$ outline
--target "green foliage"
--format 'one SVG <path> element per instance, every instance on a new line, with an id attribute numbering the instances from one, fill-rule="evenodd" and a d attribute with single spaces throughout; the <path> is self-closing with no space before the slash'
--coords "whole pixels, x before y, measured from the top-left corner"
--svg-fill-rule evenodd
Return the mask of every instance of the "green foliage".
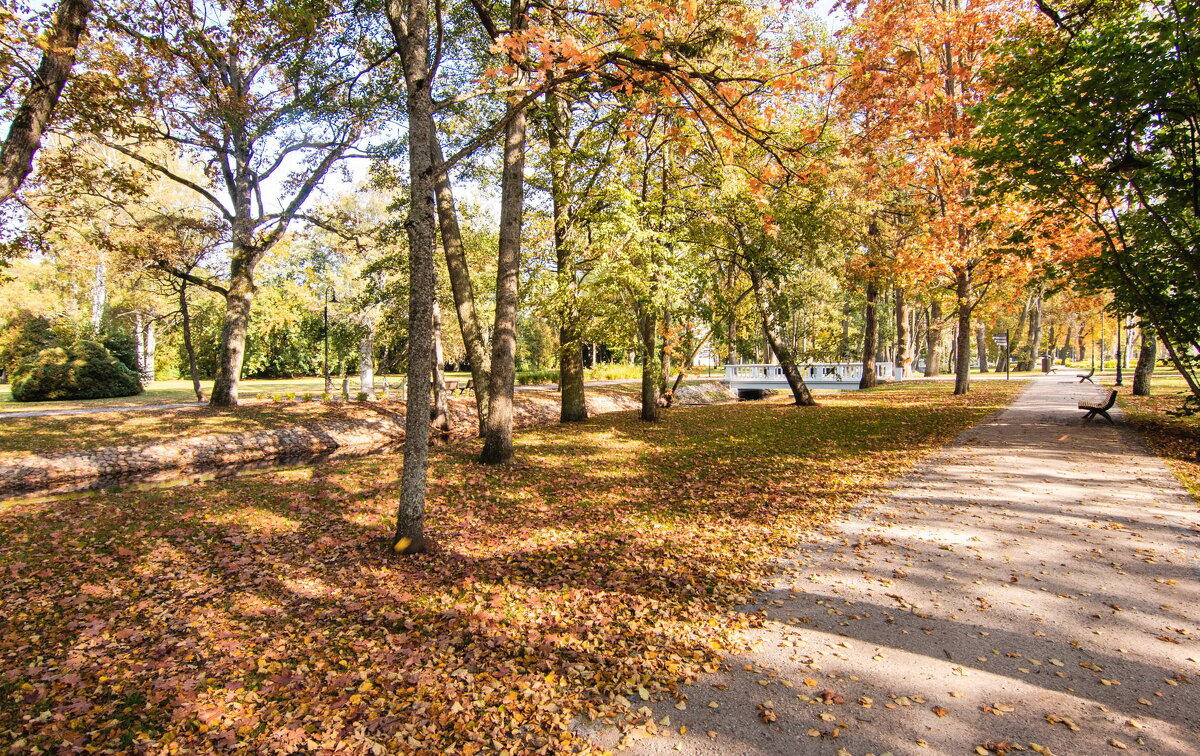
<path id="1" fill-rule="evenodd" d="M 20 364 L 30 362 L 42 350 L 56 346 L 61 343 L 61 337 L 55 330 L 49 319 L 22 310 L 10 321 L 8 326 L 0 334 L 0 366 L 11 373 Z"/>
<path id="2" fill-rule="evenodd" d="M 15 400 L 22 402 L 65 399 L 87 399 L 137 395 L 143 390 L 137 374 L 119 360 L 101 344 L 80 339 L 67 347 L 53 347 L 41 350 L 32 361 L 20 363 L 12 372 L 12 393 Z"/>
<path id="3" fill-rule="evenodd" d="M 559 376 L 559 371 L 554 369 L 543 369 L 541 370 L 522 370 L 517 372 L 515 376 L 515 381 L 517 385 L 535 385 L 557 383 Z"/>
<path id="4" fill-rule="evenodd" d="M 622 363 L 603 363 L 585 371 L 585 380 L 616 380 L 640 378 L 642 370 L 639 365 L 629 365 Z"/>
<path id="5" fill-rule="evenodd" d="M 110 351 L 124 365 L 134 372 L 139 372 L 138 351 L 136 338 L 132 334 L 122 331 L 116 331 L 105 335 L 102 342 L 104 347 Z"/>
<path id="6" fill-rule="evenodd" d="M 1070 21 L 1072 28 L 1051 33 L 1040 27 L 1021 28 L 1007 46 L 1004 62 L 995 73 L 998 94 L 981 108 L 983 143 L 973 154 L 994 191 L 1038 203 L 1054 216 L 1081 222 L 1102 246 L 1103 254 L 1080 258 L 1075 271 L 1095 289 L 1112 291 L 1117 310 L 1147 319 L 1182 363 L 1194 396 L 1200 398 L 1200 359 L 1194 358 L 1200 343 L 1200 219 L 1196 186 L 1200 186 L 1200 142 L 1196 138 L 1200 115 L 1200 48 L 1194 43 L 1199 1 L 1103 4 Z"/>

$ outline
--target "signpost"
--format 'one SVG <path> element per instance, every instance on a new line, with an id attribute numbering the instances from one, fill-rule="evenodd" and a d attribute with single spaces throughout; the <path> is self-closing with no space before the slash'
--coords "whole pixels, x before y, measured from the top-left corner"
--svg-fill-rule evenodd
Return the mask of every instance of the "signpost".
<path id="1" fill-rule="evenodd" d="M 1005 356 L 1006 376 L 1006 380 L 1010 380 L 1010 369 L 1011 355 L 1009 351 L 1009 332 L 1007 328 L 1003 335 L 997 334 L 993 336 L 993 340 L 1003 351 Z"/>

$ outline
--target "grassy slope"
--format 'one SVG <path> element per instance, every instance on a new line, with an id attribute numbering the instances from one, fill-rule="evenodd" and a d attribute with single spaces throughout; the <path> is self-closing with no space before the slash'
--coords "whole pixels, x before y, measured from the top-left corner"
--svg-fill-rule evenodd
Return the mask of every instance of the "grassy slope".
<path id="1" fill-rule="evenodd" d="M 1165 460 L 1192 495 L 1200 501 L 1200 416 L 1177 418 L 1168 414 L 1168 410 L 1178 410 L 1188 393 L 1182 376 L 1172 373 L 1155 375 L 1152 382 L 1151 397 L 1135 397 L 1130 394 L 1132 379 L 1127 379 L 1123 387 L 1110 386 L 1121 391 L 1120 402 L 1132 421 L 1142 432 L 1151 448 Z"/>
<path id="2" fill-rule="evenodd" d="M 520 431 L 517 463 L 493 469 L 474 464 L 475 442 L 434 451 L 427 522 L 440 547 L 433 555 L 393 558 L 385 546 L 394 515 L 399 457 L 383 455 L 296 471 L 164 491 L 104 495 L 78 501 L 0 505 L 0 616 L 0 738 L 65 752 L 90 749 L 158 750 L 166 742 L 187 753 L 234 749 L 275 753 L 295 747 L 358 753 L 377 743 L 387 750 L 432 753 L 563 753 L 589 750 L 569 728 L 574 715 L 610 717 L 629 699 L 669 688 L 717 664 L 746 620 L 732 610 L 760 585 L 775 559 L 812 529 L 883 486 L 962 430 L 1007 403 L 1022 382 L 978 382 L 968 397 L 952 397 L 950 383 L 914 383 L 823 398 L 820 408 L 798 408 L 774 401 L 667 411 L 661 424 L 641 424 L 630 411 L 601 416 L 583 424 Z"/>

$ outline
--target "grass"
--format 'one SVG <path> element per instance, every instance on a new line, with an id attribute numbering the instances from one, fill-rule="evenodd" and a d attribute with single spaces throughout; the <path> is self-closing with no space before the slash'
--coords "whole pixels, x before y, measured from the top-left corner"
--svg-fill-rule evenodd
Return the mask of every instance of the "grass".
<path id="1" fill-rule="evenodd" d="M 1137 397 L 1131 395 L 1132 373 L 1128 374 L 1122 387 L 1114 386 L 1108 375 L 1103 383 L 1120 391 L 1120 402 L 1132 423 L 1140 430 L 1153 451 L 1163 458 L 1189 492 L 1200 502 L 1200 416 L 1174 417 L 1167 413 L 1178 409 L 1189 392 L 1182 376 L 1171 371 L 1157 373 L 1152 379 L 1150 397 Z"/>
<path id="2" fill-rule="evenodd" d="M 600 416 L 585 423 L 520 431 L 515 464 L 486 468 L 473 463 L 477 441 L 435 450 L 431 463 L 426 523 L 438 549 L 418 558 L 393 557 L 385 546 L 394 522 L 399 456 L 385 455 L 166 491 L 106 494 L 83 500 L 0 505 L 0 682 L 0 738 L 12 752 L 157 751 L 508 753 L 584 753 L 591 748 L 571 730 L 574 717 L 627 717 L 643 696 L 661 696 L 685 680 L 717 668 L 749 619 L 736 611 L 799 538 L 875 492 L 966 428 L 1006 404 L 1024 382 L 978 382 L 967 397 L 953 397 L 948 382 L 916 382 L 826 397 L 813 409 L 773 401 L 668 410 L 659 424 L 644 424 L 631 411 Z"/>

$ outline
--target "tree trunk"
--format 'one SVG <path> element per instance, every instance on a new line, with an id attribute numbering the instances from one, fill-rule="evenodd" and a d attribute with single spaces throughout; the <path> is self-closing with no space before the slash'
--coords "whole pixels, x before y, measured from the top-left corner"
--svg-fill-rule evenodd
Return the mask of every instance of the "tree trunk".
<path id="1" fill-rule="evenodd" d="M 557 265 L 556 283 L 562 302 L 559 307 L 559 353 L 560 423 L 575 422 L 587 419 L 584 380 L 582 331 L 576 293 L 575 253 L 569 237 L 570 205 L 567 153 L 570 134 L 570 115 L 568 107 L 551 92 L 546 98 L 549 115 L 548 144 L 550 156 L 552 209 L 554 222 L 553 236 Z"/>
<path id="2" fill-rule="evenodd" d="M 911 339 L 909 323 L 909 307 L 906 296 L 906 292 L 898 287 L 895 291 L 896 348 L 895 366 L 901 374 L 897 376 L 897 381 L 909 377 L 912 360 L 911 349 Z"/>
<path id="3" fill-rule="evenodd" d="M 443 346 L 441 334 L 442 322 L 440 307 L 435 295 L 432 314 L 433 320 L 433 403 L 430 417 L 431 431 L 431 442 L 437 445 L 447 444 L 451 436 L 452 428 L 448 407 L 448 393 L 445 379 Z M 434 286 L 436 292 L 436 278 Z"/>
<path id="4" fill-rule="evenodd" d="M 232 408 L 238 405 L 238 388 L 245 355 L 245 342 L 249 327 L 254 293 L 254 287 L 249 273 L 241 266 L 235 264 L 226 298 L 226 305 L 218 353 L 218 366 L 210 402 L 210 406 Z"/>
<path id="5" fill-rule="evenodd" d="M 727 364 L 738 364 L 739 361 L 737 347 L 737 319 L 735 314 L 731 311 L 728 320 L 727 337 L 728 337 L 727 360 Z"/>
<path id="6" fill-rule="evenodd" d="M 653 422 L 658 420 L 658 373 L 656 341 L 657 323 L 651 306 L 639 306 L 637 310 L 637 328 L 639 333 L 642 370 L 641 385 L 641 407 L 640 418 L 644 421 Z"/>
<path id="7" fill-rule="evenodd" d="M 1039 290 L 1033 301 L 1030 314 L 1028 334 L 1028 348 L 1022 361 L 1018 368 L 1024 370 L 1035 370 L 1041 349 L 1042 323 L 1042 295 Z"/>
<path id="8" fill-rule="evenodd" d="M 926 349 L 926 365 L 924 377 L 935 377 L 941 375 L 941 352 L 943 334 L 941 321 L 942 317 L 941 302 L 935 298 L 931 304 L 927 312 Z"/>
<path id="9" fill-rule="evenodd" d="M 434 281 L 433 253 L 435 241 L 432 159 L 434 144 L 429 56 L 429 0 L 386 0 L 386 13 L 403 62 L 407 100 L 410 197 L 406 227 L 409 245 L 408 257 L 410 272 L 408 366 L 403 472 L 392 551 L 404 554 L 423 552 L 429 548 L 423 530 L 430 428 L 430 381 L 432 373 Z"/>
<path id="10" fill-rule="evenodd" d="M 986 328 L 983 324 L 976 326 L 975 330 L 977 355 L 979 363 L 979 370 L 980 374 L 989 372 L 987 349 L 987 333 Z"/>
<path id="11" fill-rule="evenodd" d="M 878 290 L 874 281 L 868 281 L 866 287 L 865 321 L 864 325 L 863 344 L 862 374 L 859 384 L 860 390 L 877 386 L 876 366 L 878 321 L 877 308 Z"/>
<path id="12" fill-rule="evenodd" d="M 958 323 L 955 353 L 956 360 L 955 369 L 955 382 L 954 395 L 968 394 L 970 386 L 971 326 L 972 302 L 972 290 L 971 271 L 965 267 L 960 267 L 955 272 Z"/>
<path id="13" fill-rule="evenodd" d="M 669 307 L 664 307 L 662 315 L 662 326 L 664 335 L 661 345 L 659 390 L 661 394 L 667 392 L 672 370 L 671 343 L 672 314 Z"/>
<path id="14" fill-rule="evenodd" d="M 775 313 L 771 298 L 761 274 L 752 266 L 748 266 L 756 302 L 761 318 L 765 338 L 769 341 L 793 394 L 795 404 L 802 406 L 814 406 L 816 402 L 801 375 L 798 367 L 789 348 L 778 336 L 778 319 Z"/>
<path id="15" fill-rule="evenodd" d="M 142 380 L 148 382 L 155 380 L 156 370 L 156 350 L 157 346 L 156 333 L 156 319 L 150 316 L 144 323 L 141 338 L 141 348 L 142 354 L 139 362 Z"/>
<path id="16" fill-rule="evenodd" d="M 524 196 L 524 175 L 526 136 L 526 111 L 513 112 L 505 133 L 501 187 L 500 225 L 497 273 L 495 324 L 492 336 L 491 373 L 489 387 L 490 405 L 480 462 L 487 464 L 506 463 L 512 457 L 512 419 L 515 372 L 515 339 Z"/>
<path id="17" fill-rule="evenodd" d="M 1141 328 L 1141 346 L 1134 374 L 1132 393 L 1136 396 L 1151 396 L 1151 381 L 1155 365 L 1157 348 L 1157 341 L 1156 334 L 1153 328 L 1144 324 Z"/>
<path id="18" fill-rule="evenodd" d="M 480 436 L 484 436 L 486 420 L 489 413 L 490 367 L 491 361 L 475 301 L 473 286 L 465 254 L 452 186 L 448 173 L 440 169 L 444 161 L 441 147 L 431 116 L 429 126 L 432 137 L 434 167 L 436 171 L 434 180 L 437 214 L 452 294 L 474 385 Z"/>
<path id="19" fill-rule="evenodd" d="M 190 315 L 187 294 L 187 282 L 181 280 L 179 297 L 182 326 L 182 335 L 185 349 L 188 359 L 189 370 L 193 388 L 197 398 L 197 402 L 203 402 L 204 398 L 198 371 L 194 344 L 192 339 Z"/>
<path id="20" fill-rule="evenodd" d="M 103 317 L 108 298 L 107 293 L 107 284 L 106 265 L 102 262 L 95 267 L 91 296 L 91 323 L 93 334 L 99 335 L 103 326 Z"/>
<path id="21" fill-rule="evenodd" d="M 144 378 L 144 373 L 142 367 L 144 363 L 144 327 L 141 310 L 133 310 L 133 329 L 134 351 L 136 366 L 136 371 L 140 377 Z"/>
<path id="22" fill-rule="evenodd" d="M 360 339 L 359 348 L 359 383 L 360 393 L 364 394 L 368 399 L 375 399 L 374 381 L 375 377 L 374 349 L 375 331 L 375 325 L 372 318 L 368 317 L 364 319 L 364 331 Z"/>
<path id="23" fill-rule="evenodd" d="M 57 102 L 70 75 L 92 6 L 91 0 L 61 0 L 52 17 L 52 26 L 45 35 L 42 56 L 37 70 L 30 80 L 30 85 L 12 119 L 6 139 L 0 150 L 0 205 L 11 198 L 32 170 L 33 160 Z"/>

